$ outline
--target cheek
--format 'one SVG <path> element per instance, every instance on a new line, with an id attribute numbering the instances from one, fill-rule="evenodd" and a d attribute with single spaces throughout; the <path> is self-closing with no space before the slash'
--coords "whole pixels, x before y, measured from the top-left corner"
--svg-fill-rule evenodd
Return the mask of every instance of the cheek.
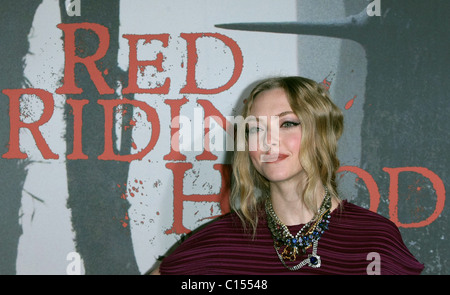
<path id="1" fill-rule="evenodd" d="M 299 154 L 300 153 L 301 139 L 301 133 L 296 133 L 298 134 L 290 134 L 289 136 L 285 136 L 282 140 L 284 147 L 288 149 L 291 153 L 295 154 Z"/>
<path id="2" fill-rule="evenodd" d="M 291 147 L 295 152 L 296 150 L 298 155 L 300 153 L 301 139 L 299 136 L 297 139 L 293 139 L 290 143 Z"/>

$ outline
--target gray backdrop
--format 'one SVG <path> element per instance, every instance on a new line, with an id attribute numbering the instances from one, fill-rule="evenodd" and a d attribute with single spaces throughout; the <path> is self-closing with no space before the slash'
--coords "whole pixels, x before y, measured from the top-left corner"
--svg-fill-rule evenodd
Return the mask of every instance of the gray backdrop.
<path id="1" fill-rule="evenodd" d="M 261 77 L 278 73 L 300 74 L 328 84 L 334 101 L 345 111 L 345 132 L 339 146 L 339 154 L 343 165 L 359 170 L 344 170 L 340 176 L 341 195 L 366 208 L 373 207 L 381 214 L 397 222 L 409 249 L 425 266 L 424 274 L 449 274 L 448 208 L 445 204 L 449 182 L 448 167 L 449 131 L 448 114 L 450 110 L 449 98 L 449 28 L 450 2 L 445 0 L 380 0 L 380 15 L 369 16 L 366 9 L 372 1 L 359 0 L 327 1 L 326 0 L 272 1 L 274 7 L 286 6 L 286 11 L 294 7 L 295 16 L 284 20 L 282 12 L 273 17 L 269 8 L 259 17 L 254 3 L 233 8 L 249 16 L 234 15 L 228 4 L 204 5 L 204 13 L 189 10 L 193 24 L 198 15 L 216 25 L 208 25 L 201 31 L 215 31 L 234 38 L 242 48 L 245 65 L 239 86 L 242 92 L 227 93 L 228 100 L 211 100 L 226 115 L 233 114 L 253 77 L 249 77 L 260 71 Z M 38 169 L 38 174 L 54 173 L 65 176 L 57 181 L 67 190 L 67 198 L 61 199 L 64 210 L 70 210 L 66 223 L 56 217 L 47 217 L 51 224 L 59 224 L 70 235 L 62 237 L 40 228 L 55 243 L 64 239 L 74 243 L 73 251 L 81 257 L 85 274 L 135 274 L 145 272 L 154 262 L 158 253 L 163 254 L 180 235 L 167 233 L 168 226 L 159 226 L 157 218 L 172 210 L 170 198 L 160 201 L 150 198 L 148 205 L 120 197 L 127 193 L 126 183 L 132 179 L 130 175 L 143 174 L 133 163 L 97 160 L 96 156 L 102 151 L 104 140 L 96 128 L 85 128 L 83 134 L 84 152 L 90 156 L 89 160 L 52 162 L 52 170 L 45 171 L 47 163 Z M 0 274 L 27 273 L 26 268 L 42 269 L 31 264 L 51 265 L 46 257 L 36 257 L 47 244 L 37 243 L 31 231 L 24 231 L 24 201 L 30 199 L 34 207 L 43 206 L 52 212 L 51 202 L 28 189 L 32 161 L 0 158 L 0 237 Z M 50 1 L 3 0 L 0 10 L 0 90 L 31 87 L 30 75 L 24 74 L 25 60 L 34 37 L 33 18 L 40 4 L 49 5 Z M 111 35 L 110 48 L 101 66 L 109 71 L 107 83 L 113 87 L 118 82 L 127 85 L 127 73 L 120 65 L 120 30 L 135 20 L 129 17 L 124 19 L 123 14 L 136 15 L 138 22 L 145 19 L 124 0 L 82 1 L 81 17 L 67 16 L 64 0 L 55 5 L 58 23 L 94 22 L 108 27 Z M 0 154 L 6 154 L 10 133 L 8 96 L 0 93 Z M 163 176 L 165 171 L 149 167 L 144 173 L 152 177 L 152 189 L 159 195 L 174 195 L 172 179 Z M 71 109 L 65 104 L 58 105 L 65 128 L 61 134 L 63 154 L 70 154 L 73 141 Z M 98 95 L 83 67 L 76 67 L 77 81 L 86 91 L 70 98 L 96 101 Z M 265 52 L 256 45 L 250 52 L 244 40 L 273 43 L 287 35 L 295 39 L 295 44 L 286 43 L 286 51 Z M 138 221 L 133 226 L 127 216 L 145 215 L 150 209 L 154 217 L 145 232 L 153 232 L 150 239 L 138 229 Z M 103 110 L 93 105 L 86 110 L 84 126 L 97 126 L 99 118 L 103 118 Z M 88 54 L 98 41 L 90 34 L 80 34 L 79 54 Z M 132 139 L 131 133 L 123 131 L 117 153 L 129 154 Z M 282 69 L 262 70 L 264 64 L 276 64 L 278 60 L 294 65 L 296 71 Z M 154 12 L 161 17 L 161 23 L 181 6 L 181 2 Z M 194 207 L 192 212 L 211 211 L 210 215 L 219 215 L 213 207 Z M 21 239 L 33 252 L 33 258 L 25 259 L 24 246 L 19 246 Z M 220 181 L 201 176 L 206 186 L 218 186 Z M 193 229 L 205 220 L 186 213 L 187 220 L 204 220 L 191 223 Z M 48 47 L 62 52 L 61 37 Z M 150 158 L 157 163 L 168 151 L 163 150 Z M 157 6 L 141 1 L 138 6 L 150 10 Z M 209 20 L 210 10 L 220 14 L 220 19 Z M 163 33 L 167 32 L 143 27 L 142 32 Z M 215 163 L 229 164 L 228 158 L 220 157 Z M 160 101 L 164 114 L 170 114 L 170 109 Z M 257 58 L 255 70 L 249 64 L 252 58 Z M 56 189 L 47 196 L 60 195 L 62 190 Z M 115 99 L 115 95 L 103 95 L 101 99 Z M 193 193 L 201 193 L 202 189 L 193 185 Z M 29 215 L 32 225 L 35 214 L 34 208 Z M 39 182 L 32 187 L 40 188 L 48 185 Z M 195 184 L 199 171 L 192 170 Z M 61 73 L 59 67 L 51 73 L 56 76 Z M 285 52 L 294 49 L 295 58 Z M 132 118 L 125 116 L 122 122 L 129 122 Z M 140 254 L 150 249 L 151 255 Z M 26 271 L 17 271 L 17 265 Z M 63 265 L 71 262 L 63 259 Z"/>

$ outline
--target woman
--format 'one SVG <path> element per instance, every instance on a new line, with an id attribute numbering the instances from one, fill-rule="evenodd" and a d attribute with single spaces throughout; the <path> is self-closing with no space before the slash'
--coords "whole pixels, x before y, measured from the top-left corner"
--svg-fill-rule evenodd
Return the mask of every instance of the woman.
<path id="1" fill-rule="evenodd" d="M 245 149 L 235 151 L 233 163 L 234 183 L 231 201 L 233 212 L 197 231 L 163 260 L 158 271 L 163 274 L 386 274 L 420 274 L 424 267 L 411 254 L 406 247 L 396 226 L 384 217 L 340 199 L 337 192 L 336 175 L 339 165 L 337 154 L 337 142 L 343 131 L 343 115 L 330 99 L 325 89 L 314 81 L 300 77 L 269 78 L 256 86 L 245 103 L 243 114 L 244 120 L 237 132 L 239 141 L 239 130 L 245 130 Z"/>

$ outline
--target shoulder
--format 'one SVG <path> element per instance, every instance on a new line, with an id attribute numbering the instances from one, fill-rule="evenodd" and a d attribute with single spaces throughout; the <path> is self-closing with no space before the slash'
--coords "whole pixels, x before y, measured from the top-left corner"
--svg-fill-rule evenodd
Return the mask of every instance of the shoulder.
<path id="1" fill-rule="evenodd" d="M 384 243 L 404 244 L 398 227 L 391 221 L 387 218 L 379 214 L 344 200 L 339 207 L 332 212 L 332 216 L 330 224 L 330 232 L 332 232 L 341 239 L 351 240 L 354 243 L 360 246 L 373 245 L 383 246 Z"/>
<path id="2" fill-rule="evenodd" d="M 195 240 L 201 238 L 201 239 L 215 237 L 222 237 L 223 239 L 224 234 L 231 234 L 235 233 L 238 234 L 242 234 L 243 231 L 242 224 L 237 214 L 233 213 L 228 213 L 206 223 L 195 230 L 188 235 L 187 240 Z"/>
<path id="3" fill-rule="evenodd" d="M 161 274 L 215 274 L 221 269 L 217 269 L 217 265 L 220 265 L 225 256 L 232 254 L 233 247 L 241 245 L 245 246 L 246 240 L 244 236 L 244 231 L 237 215 L 233 213 L 228 213 L 200 227 L 184 238 L 182 242 L 175 246 L 173 251 L 170 251 L 163 260 L 160 266 Z"/>
<path id="4" fill-rule="evenodd" d="M 374 253 L 380 256 L 382 274 L 420 274 L 423 269 L 423 264 L 417 261 L 405 244 L 399 229 L 394 223 L 387 218 L 377 213 L 361 207 L 347 201 L 343 201 L 337 212 L 333 212 L 334 219 L 333 220 L 334 225 L 330 224 L 330 232 L 333 225 L 335 234 L 343 238 L 354 247 L 365 253 Z"/>
<path id="5" fill-rule="evenodd" d="M 390 244 L 403 247 L 403 240 L 398 227 L 389 219 L 377 213 L 364 208 L 347 201 L 343 201 L 340 208 L 337 208 L 333 214 L 333 221 L 330 227 L 333 226 L 337 232 L 341 232 L 343 236 L 346 236 L 356 242 L 367 244 L 374 244 L 382 246 L 386 244 Z"/>
<path id="6" fill-rule="evenodd" d="M 183 237 L 178 244 L 184 248 L 188 248 L 193 246 L 200 241 L 203 243 L 207 242 L 212 243 L 216 241 L 220 241 L 228 237 L 233 234 L 242 234 L 242 228 L 240 220 L 236 214 L 232 213 L 228 213 L 208 222 L 207 222 Z"/>
<path id="7" fill-rule="evenodd" d="M 385 230 L 397 232 L 398 228 L 392 221 L 385 217 L 377 213 L 364 208 L 344 200 L 339 208 L 336 209 L 333 213 L 335 216 L 335 220 L 337 223 L 346 225 L 350 227 L 356 228 L 360 228 L 366 230 Z"/>

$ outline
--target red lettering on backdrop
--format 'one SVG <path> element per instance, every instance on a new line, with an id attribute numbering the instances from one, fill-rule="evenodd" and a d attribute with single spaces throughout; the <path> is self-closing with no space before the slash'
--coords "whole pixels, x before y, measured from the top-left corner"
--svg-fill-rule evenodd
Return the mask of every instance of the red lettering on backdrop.
<path id="1" fill-rule="evenodd" d="M 90 102 L 86 99 L 80 100 L 75 100 L 70 98 L 66 100 L 66 103 L 72 106 L 72 111 L 74 118 L 74 124 L 73 131 L 74 129 L 73 140 L 73 150 L 71 154 L 67 155 L 67 159 L 71 160 L 82 159 L 88 159 L 88 156 L 83 153 L 82 148 L 82 111 L 84 106 Z"/>
<path id="2" fill-rule="evenodd" d="M 63 85 L 55 91 L 58 94 L 80 94 L 84 91 L 75 84 L 75 64 L 79 63 L 84 65 L 97 89 L 100 94 L 112 94 L 116 91 L 108 86 L 95 62 L 104 57 L 109 47 L 110 36 L 108 28 L 105 27 L 99 24 L 91 23 L 76 23 L 72 24 L 58 24 L 57 27 L 64 31 L 64 41 L 65 63 Z M 93 55 L 82 58 L 76 55 L 75 36 L 75 32 L 80 29 L 91 30 L 99 37 L 99 46 L 97 50 Z"/>
<path id="3" fill-rule="evenodd" d="M 187 70 L 186 83 L 185 87 L 180 90 L 180 93 L 210 94 L 216 94 L 224 91 L 228 89 L 237 82 L 242 72 L 243 66 L 243 57 L 241 49 L 234 40 L 224 35 L 217 33 L 181 33 L 180 37 L 184 38 L 187 42 Z M 207 89 L 199 88 L 196 82 L 196 66 L 198 59 L 196 44 L 197 39 L 204 37 L 212 37 L 221 40 L 224 44 L 230 48 L 233 56 L 234 64 L 233 74 L 229 80 L 225 85 L 212 89 Z"/>
<path id="4" fill-rule="evenodd" d="M 437 219 L 444 209 L 445 201 L 445 188 L 443 182 L 440 177 L 430 170 L 423 167 L 410 167 L 388 168 L 387 167 L 382 169 L 390 175 L 389 197 L 389 212 L 390 220 L 395 223 L 399 227 L 410 228 L 423 227 L 428 225 Z M 425 220 L 418 222 L 407 224 L 400 222 L 398 218 L 398 177 L 400 172 L 413 172 L 418 173 L 429 179 L 432 183 L 437 196 L 436 206 L 434 212 Z M 380 199 L 380 195 L 378 187 L 372 176 L 367 172 L 361 168 L 354 166 L 342 166 L 337 172 L 343 172 L 348 171 L 354 173 L 364 181 L 368 190 L 370 198 L 370 211 L 377 212 Z"/>
<path id="5" fill-rule="evenodd" d="M 12 159 L 14 158 L 19 159 L 26 159 L 28 155 L 20 151 L 19 133 L 21 128 L 25 128 L 29 129 L 34 139 L 39 150 L 45 159 L 57 159 L 60 157 L 51 151 L 40 131 L 39 127 L 49 121 L 53 114 L 54 110 L 54 101 L 53 96 L 51 93 L 41 89 L 5 89 L 1 91 L 9 97 L 10 103 L 9 107 L 10 125 L 10 135 L 9 148 L 8 152 L 2 155 L 3 158 Z M 40 98 L 44 105 L 43 112 L 39 120 L 31 123 L 26 123 L 20 120 L 20 99 L 22 95 L 34 95 Z"/>
<path id="6" fill-rule="evenodd" d="M 210 118 L 214 118 L 214 119 L 224 130 L 229 131 L 233 128 L 230 123 L 214 106 L 210 101 L 200 99 L 196 102 L 203 107 L 204 111 L 204 118 L 205 124 L 204 128 L 205 132 L 204 141 L 204 146 L 205 148 L 202 154 L 196 156 L 196 160 L 216 160 L 218 156 L 216 156 L 210 152 L 209 144 L 210 140 L 209 135 L 210 128 L 209 127 L 209 122 Z"/>
<path id="7" fill-rule="evenodd" d="M 243 69 L 243 58 L 241 50 L 234 40 L 226 36 L 215 33 L 183 33 L 179 36 L 187 41 L 187 69 L 186 84 L 179 93 L 202 94 L 216 94 L 226 90 L 236 83 Z M 122 99 L 124 100 L 98 100 L 98 104 L 103 105 L 105 112 L 105 144 L 103 154 L 97 158 L 101 160 L 129 161 L 141 159 L 155 147 L 160 133 L 160 122 L 156 110 L 142 101 Z M 422 227 L 431 224 L 442 213 L 445 203 L 445 189 L 443 181 L 433 172 L 423 167 L 383 168 L 390 175 L 389 198 L 389 217 L 397 226 L 407 228 Z M 115 90 L 108 86 L 96 63 L 104 57 L 109 47 L 109 29 L 96 23 L 77 23 L 75 24 L 59 24 L 57 27 L 64 31 L 65 68 L 63 85 L 55 91 L 59 94 L 80 94 L 83 90 L 75 85 L 75 64 L 84 64 L 99 94 L 113 94 Z M 28 156 L 20 150 L 19 133 L 21 128 L 29 129 L 39 150 L 45 159 L 56 159 L 60 157 L 52 152 L 43 137 L 39 127 L 49 121 L 54 112 L 54 102 L 52 94 L 42 89 L 4 89 L 2 92 L 9 97 L 10 134 L 9 149 L 2 157 L 9 159 L 24 159 Z M 398 180 L 400 172 L 414 172 L 422 175 L 431 181 L 437 197 L 435 211 L 423 221 L 406 224 L 398 220 Z M 114 108 L 122 104 L 130 104 L 144 111 L 148 120 L 152 125 L 152 132 L 149 142 L 145 148 L 135 154 L 125 155 L 118 155 L 114 153 L 112 136 Z M 234 63 L 233 73 L 227 83 L 212 89 L 199 88 L 196 79 L 196 66 L 198 59 L 196 40 L 205 37 L 215 38 L 223 42 L 232 52 Z M 183 194 L 183 181 L 186 171 L 192 168 L 193 163 L 167 163 L 166 167 L 172 171 L 174 176 L 174 222 L 171 229 L 165 232 L 178 234 L 190 232 L 182 225 L 184 201 L 204 202 L 220 202 L 222 214 L 229 212 L 228 196 L 230 191 L 229 182 L 231 172 L 230 165 L 216 164 L 212 167 L 220 172 L 222 180 L 219 194 L 203 195 L 198 194 L 188 195 Z M 142 89 L 137 84 L 138 73 L 148 66 L 154 66 L 158 72 L 163 72 L 162 63 L 164 59 L 163 53 L 158 53 L 155 60 L 137 60 L 137 42 L 144 39 L 144 44 L 156 40 L 161 41 L 164 47 L 168 47 L 169 33 L 160 35 L 123 35 L 128 41 L 130 49 L 129 64 L 129 79 L 127 87 L 123 89 L 122 93 L 152 93 L 165 94 L 169 93 L 170 78 L 166 78 L 164 84 L 159 87 Z M 212 154 L 209 148 L 209 130 L 208 119 L 214 119 L 224 130 L 229 131 L 230 124 L 209 100 L 196 100 L 204 108 L 205 133 L 203 153 L 197 156 L 195 160 L 217 160 L 216 156 Z M 68 99 L 67 103 L 72 106 L 74 118 L 74 132 L 73 151 L 66 159 L 88 159 L 82 150 L 82 108 L 90 101 Z M 44 107 L 40 119 L 31 123 L 25 123 L 20 118 L 20 99 L 22 95 L 34 95 L 42 100 Z M 370 210 L 376 212 L 380 202 L 380 194 L 377 184 L 371 175 L 363 169 L 353 166 L 342 166 L 338 172 L 352 172 L 365 182 L 370 198 Z M 93 31 L 99 38 L 99 46 L 94 54 L 83 58 L 76 55 L 75 32 L 80 29 Z M 179 152 L 179 143 L 176 135 L 180 126 L 171 128 L 171 152 L 164 156 L 164 160 L 184 161 L 186 157 Z M 188 100 L 185 96 L 180 100 L 164 100 L 170 106 L 172 122 L 180 115 L 180 109 Z M 324 85 L 329 87 L 329 82 L 324 80 Z"/>
<path id="8" fill-rule="evenodd" d="M 173 205 L 174 221 L 171 228 L 164 233 L 169 234 L 173 233 L 178 234 L 183 234 L 188 233 L 191 231 L 185 227 L 182 222 L 183 218 L 183 204 L 185 201 L 202 202 L 220 202 L 221 212 L 223 214 L 230 212 L 229 202 L 231 169 L 230 165 L 218 164 L 213 165 L 214 169 L 220 172 L 222 181 L 219 193 L 218 194 L 204 195 L 199 194 L 185 195 L 183 191 L 183 181 L 186 171 L 193 167 L 193 163 L 179 162 L 177 163 L 167 163 L 166 166 L 168 169 L 172 170 L 174 183 L 173 188 Z"/>
<path id="9" fill-rule="evenodd" d="M 183 99 L 175 100 L 167 99 L 163 102 L 170 105 L 171 111 L 171 152 L 163 157 L 164 160 L 175 160 L 182 161 L 186 160 L 186 156 L 180 153 L 179 138 L 180 124 L 179 119 L 181 106 L 188 102 L 188 99 L 184 96 Z"/>
<path id="10" fill-rule="evenodd" d="M 155 109 L 151 107 L 147 104 L 141 101 L 135 100 L 129 100 L 125 98 L 124 99 L 108 100 L 98 100 L 98 104 L 103 105 L 105 112 L 105 141 L 104 152 L 97 158 L 101 160 L 106 160 L 125 161 L 130 162 L 134 160 L 140 160 L 154 148 L 159 137 L 160 131 L 160 124 L 158 115 Z M 122 155 L 116 155 L 113 150 L 113 142 L 112 138 L 113 124 L 113 118 L 114 108 L 122 104 L 129 104 L 144 111 L 149 122 L 151 122 L 152 127 L 152 131 L 150 140 L 146 147 L 137 153 L 136 154 Z"/>
<path id="11" fill-rule="evenodd" d="M 158 72 L 163 72 L 162 64 L 164 57 L 160 51 L 157 55 L 156 60 L 137 61 L 137 42 L 140 40 L 145 40 L 144 44 L 149 43 L 153 40 L 158 40 L 162 42 L 164 47 L 168 47 L 169 34 L 149 35 L 130 35 L 124 34 L 123 37 L 128 39 L 129 47 L 129 70 L 128 86 L 122 90 L 122 94 L 135 93 L 142 93 L 165 94 L 169 93 L 170 82 L 170 78 L 166 78 L 164 83 L 162 86 L 154 88 L 148 88 L 144 89 L 139 87 L 137 84 L 137 80 L 138 72 L 142 72 L 146 66 L 152 66 L 156 68 Z"/>
<path id="12" fill-rule="evenodd" d="M 427 226 L 437 219 L 442 212 L 444 208 L 445 202 L 445 189 L 444 185 L 442 181 L 435 173 L 428 169 L 423 167 L 402 167 L 398 168 L 383 168 L 383 171 L 387 172 L 390 176 L 389 202 L 390 220 L 394 222 L 397 226 L 407 228 L 414 228 Z M 413 172 L 418 173 L 422 175 L 430 180 L 436 193 L 437 198 L 436 205 L 434 212 L 426 219 L 422 221 L 408 224 L 402 223 L 398 220 L 398 180 L 400 172 Z"/>

